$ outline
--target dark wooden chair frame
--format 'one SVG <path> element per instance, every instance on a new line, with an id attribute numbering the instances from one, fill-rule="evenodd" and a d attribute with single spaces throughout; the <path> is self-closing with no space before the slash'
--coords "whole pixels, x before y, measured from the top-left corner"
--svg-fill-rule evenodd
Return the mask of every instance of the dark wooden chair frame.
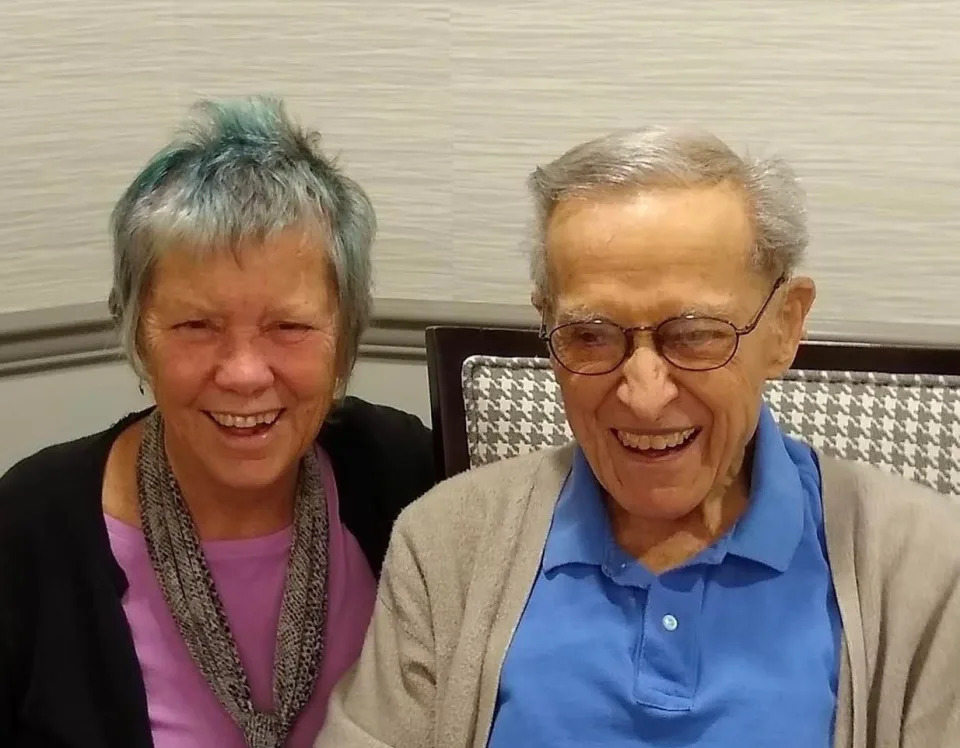
<path id="1" fill-rule="evenodd" d="M 548 355 L 546 346 L 534 329 L 491 328 L 458 326 L 435 326 L 426 328 L 426 346 L 436 466 L 441 477 L 448 477 L 468 469 L 469 463 L 461 374 L 463 361 L 471 355 L 485 355 L 515 357 L 544 357 Z M 821 341 L 810 340 L 802 343 L 793 365 L 797 369 L 948 375 L 960 376 L 960 347 L 942 347 Z"/>

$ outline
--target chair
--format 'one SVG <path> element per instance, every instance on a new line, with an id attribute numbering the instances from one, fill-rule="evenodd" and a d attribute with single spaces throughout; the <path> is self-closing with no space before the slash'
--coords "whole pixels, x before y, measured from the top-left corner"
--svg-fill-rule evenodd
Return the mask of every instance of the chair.
<path id="1" fill-rule="evenodd" d="M 766 399 L 784 430 L 807 441 L 825 454 L 871 463 L 949 494 L 960 494 L 960 348 L 910 346 L 804 341 L 791 369 L 782 379 L 768 383 Z M 571 437 L 545 347 L 534 330 L 443 326 L 427 328 L 426 334 L 432 415 L 437 462 L 446 476 L 486 463 L 568 441 Z"/>

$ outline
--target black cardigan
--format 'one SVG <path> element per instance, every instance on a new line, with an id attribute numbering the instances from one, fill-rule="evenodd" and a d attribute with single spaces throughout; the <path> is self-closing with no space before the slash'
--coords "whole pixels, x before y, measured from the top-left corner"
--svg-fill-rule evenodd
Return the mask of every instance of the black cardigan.
<path id="1" fill-rule="evenodd" d="M 100 433 L 45 449 L 16 465 L 0 479 L 0 748 L 152 748 L 143 680 L 130 631 L 120 602 L 128 583 L 110 548 L 101 505 L 103 472 L 109 451 L 118 433 L 144 413 L 136 413 Z M 379 574 L 394 519 L 403 507 L 435 483 L 430 432 L 414 416 L 349 397 L 330 415 L 318 439 L 331 458 L 337 482 L 342 520 L 357 539 L 375 572 Z"/>

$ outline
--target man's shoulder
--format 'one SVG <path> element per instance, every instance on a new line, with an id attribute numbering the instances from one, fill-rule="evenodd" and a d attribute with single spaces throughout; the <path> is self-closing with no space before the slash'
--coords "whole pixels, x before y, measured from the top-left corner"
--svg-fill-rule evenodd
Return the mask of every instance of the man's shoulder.
<path id="1" fill-rule="evenodd" d="M 554 502 L 571 467 L 573 456 L 572 444 L 501 460 L 468 470 L 443 481 L 405 510 L 399 521 L 404 528 L 417 534 L 434 531 L 426 528 L 442 529 L 455 542 L 461 542 L 480 533 L 492 525 L 513 521 L 531 501 Z"/>
<path id="2" fill-rule="evenodd" d="M 875 569 L 886 574 L 923 573 L 927 570 L 936 575 L 949 569 L 960 572 L 960 497 L 943 494 L 900 475 L 863 463 L 823 458 L 821 462 L 823 475 L 823 499 L 828 532 L 832 522 L 835 530 L 849 536 L 864 561 L 871 559 Z"/>
<path id="3" fill-rule="evenodd" d="M 540 452 L 503 460 L 467 471 L 445 480 L 404 510 L 394 528 L 384 572 L 397 579 L 422 580 L 439 599 L 451 594 L 451 600 L 459 600 L 473 580 L 501 578 L 519 554 L 528 554 L 533 546 L 538 559 L 554 507 L 572 461 L 572 448 L 552 448 Z"/>
<path id="4" fill-rule="evenodd" d="M 960 519 L 960 497 L 938 492 L 932 488 L 887 469 L 860 462 L 821 457 L 825 493 L 831 485 L 830 478 L 834 478 L 832 486 L 838 495 L 834 497 L 825 496 L 825 500 L 832 498 L 842 501 L 855 500 L 859 511 L 865 512 L 873 517 L 899 520 L 915 515 L 919 518 L 933 518 L 947 523 L 948 528 Z"/>

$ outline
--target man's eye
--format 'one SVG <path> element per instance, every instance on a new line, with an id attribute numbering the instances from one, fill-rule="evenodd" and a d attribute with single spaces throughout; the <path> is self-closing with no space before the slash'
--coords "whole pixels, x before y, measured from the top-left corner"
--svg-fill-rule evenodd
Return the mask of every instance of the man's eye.
<path id="1" fill-rule="evenodd" d="M 582 346 L 596 346 L 609 345 L 616 342 L 617 334 L 617 330 L 605 324 L 581 324 L 572 326 L 569 330 L 570 339 L 572 344 Z"/>
<path id="2" fill-rule="evenodd" d="M 600 335 L 595 331 L 587 329 L 583 329 L 575 332 L 574 337 L 574 342 L 579 345 L 586 345 L 590 346 L 595 345 L 602 344 L 605 340 L 604 336 Z"/>
<path id="3" fill-rule="evenodd" d="M 673 348 L 691 350 L 695 349 L 702 350 L 728 346 L 735 335 L 732 329 L 727 326 L 701 324 L 662 331 L 662 343 L 666 346 Z"/>
<path id="4" fill-rule="evenodd" d="M 698 345 L 707 344 L 716 340 L 723 335 L 714 330 L 701 329 L 697 330 L 685 331 L 677 336 L 677 341 L 682 344 L 689 345 Z"/>

